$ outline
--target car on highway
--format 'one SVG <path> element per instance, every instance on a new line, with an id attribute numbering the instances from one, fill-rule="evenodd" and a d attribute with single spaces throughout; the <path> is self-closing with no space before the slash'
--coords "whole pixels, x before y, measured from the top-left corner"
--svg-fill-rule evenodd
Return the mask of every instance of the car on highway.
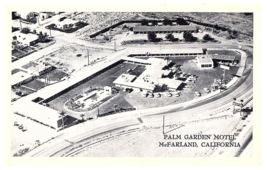
<path id="1" fill-rule="evenodd" d="M 196 90 L 195 95 L 199 97 L 200 95 L 201 97 L 201 93 L 197 91 Z"/>

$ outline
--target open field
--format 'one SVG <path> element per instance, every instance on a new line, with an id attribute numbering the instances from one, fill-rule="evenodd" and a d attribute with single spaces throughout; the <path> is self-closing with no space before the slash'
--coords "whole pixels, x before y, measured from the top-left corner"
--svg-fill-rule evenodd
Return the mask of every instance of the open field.
<path id="1" fill-rule="evenodd" d="M 90 57 L 89 58 L 89 62 L 92 63 L 98 59 L 104 58 L 109 55 L 113 53 L 115 51 L 110 50 L 98 49 L 88 48 L 85 46 L 80 45 L 76 44 L 69 44 L 71 45 L 66 45 L 55 51 L 37 60 L 43 62 L 48 63 L 55 66 L 56 67 L 62 68 L 63 70 L 67 72 L 71 72 L 75 70 L 79 70 L 83 68 L 86 65 L 88 65 L 88 59 L 87 54 L 89 50 L 89 52 Z"/>
<path id="2" fill-rule="evenodd" d="M 169 12 L 165 13 L 159 12 L 143 12 L 142 15 L 153 18 L 163 19 L 164 17 L 169 18 L 173 18 L 181 16 L 190 17 L 194 19 L 199 21 L 213 24 L 217 24 L 221 26 L 230 27 L 231 29 L 239 31 L 246 34 L 250 34 L 253 35 L 253 14 L 251 13 L 221 13 L 201 12 Z"/>

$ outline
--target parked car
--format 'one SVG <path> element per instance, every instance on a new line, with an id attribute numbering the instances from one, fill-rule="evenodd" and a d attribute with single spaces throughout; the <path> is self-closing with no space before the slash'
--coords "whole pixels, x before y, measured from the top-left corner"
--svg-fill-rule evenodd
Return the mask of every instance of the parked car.
<path id="1" fill-rule="evenodd" d="M 178 93 L 177 92 L 175 96 L 178 97 L 181 95 Z"/>
<path id="2" fill-rule="evenodd" d="M 162 96 L 161 95 L 159 92 L 157 95 L 158 98 Z"/>
<path id="3" fill-rule="evenodd" d="M 14 126 L 19 126 L 18 122 L 16 120 L 14 123 Z"/>
<path id="4" fill-rule="evenodd" d="M 170 93 L 168 93 L 168 96 L 171 97 L 173 95 Z"/>
<path id="5" fill-rule="evenodd" d="M 195 93 L 196 96 L 201 96 L 201 93 L 197 91 Z"/>
<path id="6" fill-rule="evenodd" d="M 18 129 L 23 129 L 23 125 L 22 123 L 19 127 L 18 125 Z"/>
<path id="7" fill-rule="evenodd" d="M 206 93 L 210 93 L 210 90 L 208 88 L 204 88 L 204 90 Z"/>
<path id="8" fill-rule="evenodd" d="M 28 130 L 26 127 L 23 127 L 21 130 L 24 132 Z"/>

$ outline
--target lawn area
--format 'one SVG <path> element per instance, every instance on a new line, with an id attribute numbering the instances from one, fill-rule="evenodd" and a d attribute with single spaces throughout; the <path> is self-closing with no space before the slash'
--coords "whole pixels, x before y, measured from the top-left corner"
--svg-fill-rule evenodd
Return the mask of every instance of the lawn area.
<path id="1" fill-rule="evenodd" d="M 129 74 L 134 75 L 138 77 L 146 70 L 146 66 L 140 65 L 138 65 L 135 69 L 130 72 Z"/>
<path id="2" fill-rule="evenodd" d="M 117 105 L 119 109 L 120 108 L 124 108 L 126 109 L 128 108 L 132 108 L 133 106 L 128 102 L 127 101 L 124 97 L 129 93 L 123 92 L 121 92 L 121 93 L 117 95 L 110 100 L 106 102 L 100 106 L 99 111 L 100 115 L 107 112 L 112 111 L 114 109 L 114 105 Z"/>
<path id="3" fill-rule="evenodd" d="M 17 49 L 13 49 L 15 50 L 12 50 L 12 56 L 18 57 L 19 58 L 25 54 L 24 52 L 20 51 L 17 50 Z"/>
<path id="4" fill-rule="evenodd" d="M 64 77 L 69 75 L 64 72 L 57 69 L 55 69 L 47 73 L 40 76 L 39 78 L 42 79 L 46 78 L 46 77 L 48 73 L 50 77 L 50 81 L 59 81 Z"/>
<path id="5" fill-rule="evenodd" d="M 22 71 L 19 69 L 13 69 L 11 72 L 12 75 L 16 73 Z"/>
<path id="6" fill-rule="evenodd" d="M 25 86 L 33 89 L 38 90 L 46 86 L 47 84 L 38 80 L 35 80 L 31 81 L 23 85 Z"/>

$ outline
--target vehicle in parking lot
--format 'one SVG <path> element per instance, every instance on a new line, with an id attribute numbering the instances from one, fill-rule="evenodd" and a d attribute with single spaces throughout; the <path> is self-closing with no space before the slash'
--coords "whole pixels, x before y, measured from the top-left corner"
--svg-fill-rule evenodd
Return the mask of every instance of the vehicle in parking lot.
<path id="1" fill-rule="evenodd" d="M 19 127 L 18 125 L 18 129 L 23 129 L 23 125 L 22 123 Z"/>
<path id="2" fill-rule="evenodd" d="M 16 120 L 14 123 L 14 126 L 19 126 L 18 122 Z"/>
<path id="3" fill-rule="evenodd" d="M 161 95 L 159 92 L 157 95 L 158 98 L 162 96 Z"/>
<path id="4" fill-rule="evenodd" d="M 171 97 L 173 95 L 170 93 L 168 93 L 168 96 Z"/>
<path id="5" fill-rule="evenodd" d="M 154 94 L 152 93 L 150 93 L 150 98 L 153 98 L 154 96 Z"/>
<path id="6" fill-rule="evenodd" d="M 208 88 L 204 88 L 204 90 L 206 93 L 210 93 L 210 90 Z"/>
<path id="7" fill-rule="evenodd" d="M 28 130 L 26 127 L 25 127 L 21 129 L 23 133 L 24 132 Z"/>
<path id="8" fill-rule="evenodd" d="M 181 95 L 178 93 L 177 92 L 175 96 L 178 97 Z"/>
<path id="9" fill-rule="evenodd" d="M 147 93 L 143 93 L 143 97 L 147 97 Z"/>
<path id="10" fill-rule="evenodd" d="M 201 93 L 197 91 L 195 93 L 196 96 L 201 96 Z"/>

